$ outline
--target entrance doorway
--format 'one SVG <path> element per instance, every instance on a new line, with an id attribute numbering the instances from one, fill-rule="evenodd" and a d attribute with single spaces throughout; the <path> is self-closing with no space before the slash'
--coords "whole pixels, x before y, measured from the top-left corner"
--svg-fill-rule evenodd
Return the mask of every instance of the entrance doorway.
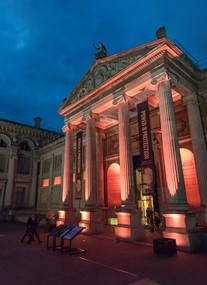
<path id="1" fill-rule="evenodd" d="M 134 157 L 133 158 L 134 177 L 135 185 L 135 198 L 137 206 L 141 211 L 142 215 L 141 221 L 144 226 L 145 224 L 146 228 L 149 224 L 149 219 L 148 215 L 149 211 L 152 212 L 154 212 L 155 208 L 155 199 L 157 198 L 152 195 L 145 195 L 144 193 L 149 192 L 145 190 L 149 187 L 148 186 L 147 184 L 143 182 L 143 179 L 141 169 L 140 160 L 140 156 L 136 156 Z"/>

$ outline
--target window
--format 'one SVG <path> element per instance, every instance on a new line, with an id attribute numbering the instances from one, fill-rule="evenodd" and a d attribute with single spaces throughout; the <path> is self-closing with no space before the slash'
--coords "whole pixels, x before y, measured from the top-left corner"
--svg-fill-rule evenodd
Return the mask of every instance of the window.
<path id="1" fill-rule="evenodd" d="M 61 176 L 58 176 L 54 177 L 54 185 L 60 185 L 61 183 Z"/>
<path id="2" fill-rule="evenodd" d="M 46 187 L 49 186 L 49 179 L 43 179 L 42 183 L 42 187 Z"/>
<path id="3" fill-rule="evenodd" d="M 24 205 L 25 201 L 25 197 L 26 189 L 25 187 L 17 187 L 16 192 L 16 196 L 15 207 L 18 208 L 22 208 L 26 205 Z"/>
<path id="4" fill-rule="evenodd" d="M 50 159 L 46 159 L 48 160 L 44 160 L 43 165 L 43 173 L 49 173 L 50 167 Z"/>
<path id="5" fill-rule="evenodd" d="M 29 143 L 23 142 L 21 143 L 20 144 L 20 149 L 23 151 L 31 151 L 31 149 L 29 145 L 27 144 Z"/>
<path id="6" fill-rule="evenodd" d="M 1 154 L 0 155 L 0 172 L 5 172 L 5 163 L 6 159 L 5 155 Z"/>
<path id="7" fill-rule="evenodd" d="M 25 174 L 29 174 L 30 172 L 30 159 L 31 161 L 30 157 L 27 157 L 23 155 L 19 155 L 18 158 L 17 169 L 17 173 Z"/>
<path id="8" fill-rule="evenodd" d="M 0 147 L 5 148 L 7 148 L 7 146 L 6 142 L 2 139 L 0 137 Z"/>
<path id="9" fill-rule="evenodd" d="M 62 155 L 58 155 L 57 157 L 56 155 L 54 159 L 53 170 L 57 170 L 55 171 L 60 170 L 61 170 L 62 160 Z"/>

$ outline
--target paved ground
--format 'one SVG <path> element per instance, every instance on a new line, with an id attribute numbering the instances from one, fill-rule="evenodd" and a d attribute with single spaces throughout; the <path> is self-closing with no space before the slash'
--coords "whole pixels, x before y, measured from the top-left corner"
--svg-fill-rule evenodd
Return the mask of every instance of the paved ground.
<path id="1" fill-rule="evenodd" d="M 36 241 L 29 245 L 19 242 L 25 230 L 25 225 L 21 224 L 5 223 L 0 223 L 0 285 L 22 285 L 26 284 L 33 285 L 77 285 L 81 284 L 86 285 L 153 285 L 184 285 L 203 285 L 207 284 L 207 254 L 195 254 L 179 252 L 176 256 L 170 257 L 155 256 L 153 253 L 153 247 L 148 245 L 137 243 L 117 242 L 108 235 L 96 236 L 90 236 L 80 235 L 72 241 L 72 246 L 85 249 L 86 253 L 71 255 L 67 253 L 62 254 L 58 251 L 54 251 L 50 248 L 46 248 L 47 233 L 41 231 L 40 234 L 43 243 L 39 244 Z"/>

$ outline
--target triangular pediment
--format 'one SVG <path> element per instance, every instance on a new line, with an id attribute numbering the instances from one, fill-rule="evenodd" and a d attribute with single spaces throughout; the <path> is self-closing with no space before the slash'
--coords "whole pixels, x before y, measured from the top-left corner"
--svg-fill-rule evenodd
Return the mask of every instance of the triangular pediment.
<path id="1" fill-rule="evenodd" d="M 65 99 L 60 109 L 64 109 L 66 107 L 82 98 L 102 84 L 138 60 L 150 52 L 158 46 L 163 43 L 164 39 L 162 40 L 157 40 L 148 44 L 131 49 L 102 59 L 98 60 L 92 65 L 90 69 L 82 79 L 67 99 Z"/>

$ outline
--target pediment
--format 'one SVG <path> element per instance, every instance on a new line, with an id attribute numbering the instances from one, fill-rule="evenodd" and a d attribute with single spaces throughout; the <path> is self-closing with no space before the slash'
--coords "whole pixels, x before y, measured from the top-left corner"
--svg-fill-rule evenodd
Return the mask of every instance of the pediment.
<path id="1" fill-rule="evenodd" d="M 98 60 L 92 65 L 90 69 L 83 78 L 67 99 L 65 99 L 60 109 L 62 109 L 77 101 L 85 96 L 93 90 L 114 76 L 118 73 L 126 68 L 144 56 L 155 48 L 163 42 L 159 41 L 155 41 L 136 48 L 131 49 L 127 51 Z"/>

